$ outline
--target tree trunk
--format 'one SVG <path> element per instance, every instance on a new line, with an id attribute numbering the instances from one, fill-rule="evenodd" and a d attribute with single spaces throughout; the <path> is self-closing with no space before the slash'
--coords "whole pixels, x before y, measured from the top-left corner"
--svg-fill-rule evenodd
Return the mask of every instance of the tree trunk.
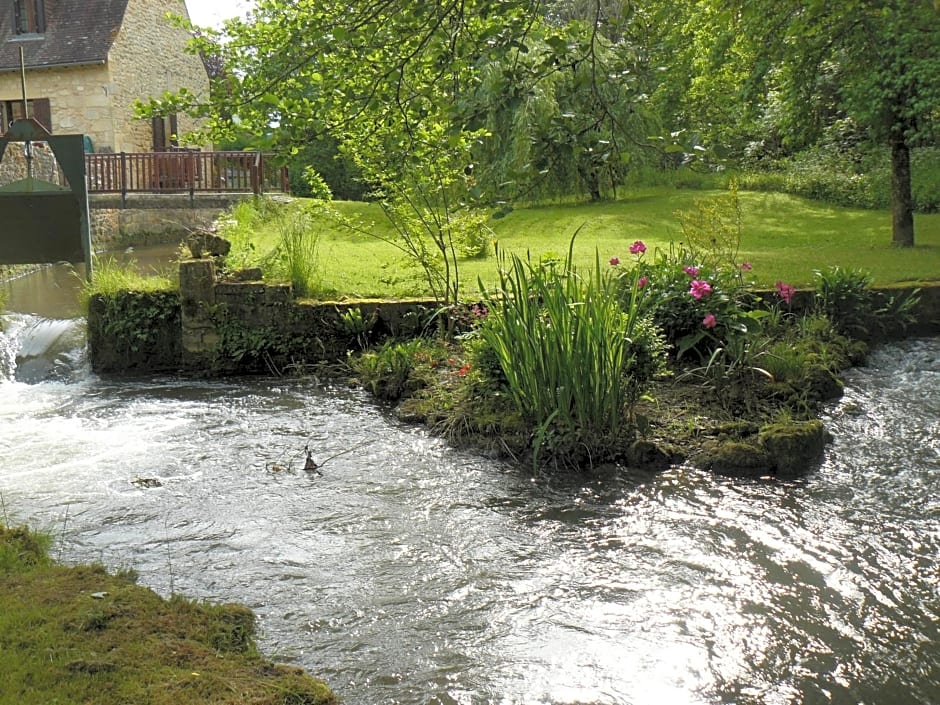
<path id="1" fill-rule="evenodd" d="M 911 180 L 910 149 L 903 138 L 892 138 L 891 143 L 892 196 L 892 244 L 897 247 L 914 247 L 914 241 L 913 202 Z"/>

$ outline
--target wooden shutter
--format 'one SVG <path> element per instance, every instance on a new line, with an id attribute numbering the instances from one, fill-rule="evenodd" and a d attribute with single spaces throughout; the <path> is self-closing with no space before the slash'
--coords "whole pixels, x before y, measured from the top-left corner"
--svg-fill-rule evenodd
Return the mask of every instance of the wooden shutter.
<path id="1" fill-rule="evenodd" d="M 15 32 L 16 34 L 44 33 L 45 29 L 44 6 L 44 0 L 14 0 L 14 10 Z"/>
<path id="2" fill-rule="evenodd" d="M 51 107 L 49 98 L 40 98 L 30 101 L 31 105 L 32 116 L 48 131 L 52 133 Z"/>
<path id="3" fill-rule="evenodd" d="M 35 0 L 35 3 L 33 7 L 34 11 L 33 31 L 41 34 L 45 32 L 44 4 L 43 0 Z"/>
<path id="4" fill-rule="evenodd" d="M 155 152 L 166 151 L 166 142 L 164 122 L 163 117 L 152 117 L 152 150 Z"/>

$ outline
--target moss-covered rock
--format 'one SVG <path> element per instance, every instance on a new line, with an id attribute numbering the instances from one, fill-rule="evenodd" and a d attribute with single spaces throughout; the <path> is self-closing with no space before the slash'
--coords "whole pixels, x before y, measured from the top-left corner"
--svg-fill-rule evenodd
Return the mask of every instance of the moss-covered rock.
<path id="1" fill-rule="evenodd" d="M 816 401 L 826 401 L 838 399 L 842 396 L 844 389 L 844 384 L 838 376 L 826 367 L 814 366 L 806 369 L 802 382 L 803 388 L 809 399 Z"/>
<path id="2" fill-rule="evenodd" d="M 640 439 L 633 442 L 626 451 L 624 460 L 629 467 L 653 470 L 665 470 L 676 460 L 671 454 L 655 443 L 649 440 Z"/>
<path id="3" fill-rule="evenodd" d="M 832 438 L 820 420 L 812 420 L 807 422 L 770 424 L 763 427 L 758 436 L 758 443 L 768 457 L 772 459 L 774 471 L 781 475 L 795 475 L 802 474 L 817 464 L 827 444 Z"/>
<path id="4" fill-rule="evenodd" d="M 721 474 L 739 477 L 756 477 L 766 475 L 772 472 L 773 462 L 764 449 L 756 443 L 738 440 L 714 440 L 706 443 L 695 460 L 696 464 L 704 469 Z"/>

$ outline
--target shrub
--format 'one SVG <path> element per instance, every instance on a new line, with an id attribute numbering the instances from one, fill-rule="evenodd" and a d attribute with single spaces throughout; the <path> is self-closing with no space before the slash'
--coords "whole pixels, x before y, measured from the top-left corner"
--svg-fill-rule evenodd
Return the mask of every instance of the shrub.
<path id="1" fill-rule="evenodd" d="M 752 325 L 750 316 L 751 296 L 745 286 L 741 270 L 704 264 L 690 249 L 680 246 L 657 252 L 652 262 L 639 260 L 634 271 L 620 277 L 620 298 L 625 307 L 636 306 L 635 298 L 640 297 L 639 307 L 662 332 L 666 342 L 680 358 L 686 354 L 693 354 L 704 361 L 733 334 L 744 332 Z M 631 287 L 634 279 L 643 285 L 634 292 Z"/>
<path id="2" fill-rule="evenodd" d="M 739 176 L 740 187 L 750 190 L 782 192 L 847 207 L 871 209 L 886 209 L 891 207 L 891 170 L 889 152 L 885 149 L 855 145 L 844 149 L 827 146 L 813 147 L 785 160 L 775 162 L 772 170 L 748 170 Z M 928 213 L 940 211 L 940 147 L 924 147 L 911 150 L 912 188 L 913 205 L 916 212 Z"/>

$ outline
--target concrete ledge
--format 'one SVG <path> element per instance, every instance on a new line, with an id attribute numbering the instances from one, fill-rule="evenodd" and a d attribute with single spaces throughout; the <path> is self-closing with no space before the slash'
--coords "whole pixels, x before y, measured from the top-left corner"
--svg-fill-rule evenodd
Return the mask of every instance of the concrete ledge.
<path id="1" fill-rule="evenodd" d="M 97 193 L 89 194 L 89 207 L 93 209 L 154 209 L 158 210 L 180 208 L 206 208 L 223 210 L 236 203 L 254 198 L 254 193 L 197 193 L 191 198 L 188 192 L 154 194 L 148 193 L 129 193 L 123 200 L 120 193 Z"/>

